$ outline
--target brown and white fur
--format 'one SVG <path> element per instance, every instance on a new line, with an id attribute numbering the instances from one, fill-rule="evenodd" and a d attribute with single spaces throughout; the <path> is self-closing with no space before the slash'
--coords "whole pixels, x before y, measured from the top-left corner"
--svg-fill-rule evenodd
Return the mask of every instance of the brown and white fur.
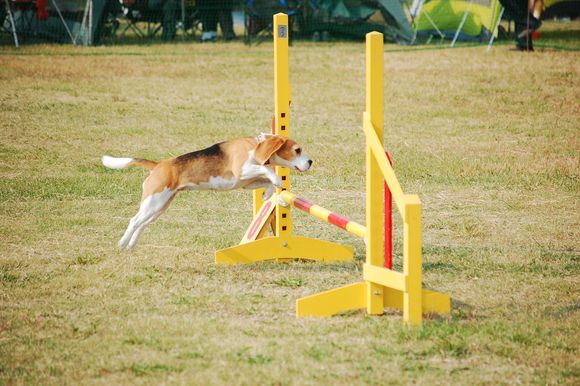
<path id="1" fill-rule="evenodd" d="M 130 166 L 140 166 L 150 170 L 150 174 L 143 183 L 143 191 L 139 211 L 131 220 L 123 236 L 118 244 L 120 248 L 132 249 L 145 227 L 156 219 L 169 205 L 178 192 L 184 190 L 224 190 L 266 188 L 264 199 L 270 198 L 276 187 L 282 187 L 282 182 L 268 164 L 291 168 L 303 172 L 308 170 L 312 163 L 295 141 L 279 136 L 262 134 L 257 137 L 239 138 L 219 143 L 202 150 L 189 153 L 170 159 L 157 162 L 138 158 L 117 158 L 104 155 L 101 160 L 104 166 L 114 169 L 120 169 Z"/>

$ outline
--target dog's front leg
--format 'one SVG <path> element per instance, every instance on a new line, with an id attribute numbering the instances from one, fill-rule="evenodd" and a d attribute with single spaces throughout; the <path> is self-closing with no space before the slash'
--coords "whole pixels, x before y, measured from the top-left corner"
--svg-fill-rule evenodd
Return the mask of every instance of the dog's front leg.
<path id="1" fill-rule="evenodd" d="M 274 191 L 275 187 L 274 186 L 269 179 L 265 178 L 260 178 L 243 187 L 245 188 L 243 189 L 254 189 L 265 188 L 265 190 L 262 195 L 262 199 L 265 200 L 269 199 L 272 195 Z"/>
<path id="2" fill-rule="evenodd" d="M 275 188 L 273 184 L 268 184 L 264 192 L 263 193 L 262 198 L 264 201 L 269 199 L 272 195 L 274 192 Z"/>
<path id="3" fill-rule="evenodd" d="M 241 180 L 250 180 L 258 178 L 264 176 L 275 186 L 282 189 L 282 181 L 271 168 L 267 167 L 263 165 L 258 165 L 247 162 L 245 163 L 242 169 Z"/>

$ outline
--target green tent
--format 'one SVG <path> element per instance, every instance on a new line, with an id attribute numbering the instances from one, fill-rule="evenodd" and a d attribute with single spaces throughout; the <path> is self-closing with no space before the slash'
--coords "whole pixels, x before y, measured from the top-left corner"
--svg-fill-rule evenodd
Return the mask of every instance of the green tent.
<path id="1" fill-rule="evenodd" d="M 496 0 L 492 0 L 486 4 L 476 3 L 474 1 L 452 0 L 432 0 L 423 4 L 415 20 L 416 33 L 418 38 L 433 36 L 439 36 L 443 38 L 453 39 L 457 35 L 457 40 L 470 41 L 484 41 L 489 39 L 496 26 L 500 14 L 501 4 Z"/>
<path id="2" fill-rule="evenodd" d="M 311 0 L 309 4 L 308 19 L 304 22 L 303 32 L 307 33 L 324 31 L 334 34 L 347 35 L 355 37 L 363 37 L 367 32 L 376 31 L 384 33 L 387 40 L 402 42 L 412 42 L 413 32 L 410 24 L 403 10 L 404 0 L 376 0 L 372 1 L 356 0 Z"/>

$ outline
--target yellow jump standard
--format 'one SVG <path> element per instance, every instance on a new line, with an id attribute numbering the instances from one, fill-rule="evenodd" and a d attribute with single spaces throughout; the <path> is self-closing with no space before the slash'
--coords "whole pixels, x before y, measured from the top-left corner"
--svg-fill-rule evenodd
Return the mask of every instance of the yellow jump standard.
<path id="1" fill-rule="evenodd" d="M 290 171 L 286 168 L 277 166 L 275 170 L 283 183 L 283 188 L 276 188 L 276 194 L 266 202 L 262 202 L 262 189 L 255 190 L 253 194 L 254 218 L 240 244 L 236 246 L 216 251 L 215 256 L 216 263 L 229 264 L 251 263 L 266 260 L 296 258 L 324 261 L 353 261 L 353 247 L 321 240 L 291 235 L 293 227 L 289 205 L 282 205 L 276 198 L 281 192 L 290 190 Z M 288 45 L 288 16 L 280 13 L 274 16 L 275 109 L 274 134 L 289 137 L 290 133 L 289 109 L 291 97 L 291 89 L 289 84 Z M 270 225 L 275 236 L 264 237 Z"/>
<path id="2" fill-rule="evenodd" d="M 366 138 L 366 260 L 363 270 L 363 282 L 349 285 L 296 300 L 296 316 L 327 316 L 353 309 L 366 308 L 367 313 L 377 315 L 383 313 L 385 307 L 402 309 L 404 322 L 411 325 L 421 325 L 423 313 L 435 313 L 442 314 L 450 312 L 450 297 L 445 294 L 422 289 L 421 256 L 422 251 L 421 228 L 421 204 L 418 196 L 404 194 L 383 148 L 383 35 L 377 32 L 373 32 L 366 35 L 366 110 L 363 116 L 363 126 Z M 382 187 L 385 180 L 404 223 L 403 248 L 403 272 L 397 272 L 382 267 L 383 245 L 383 206 Z"/>

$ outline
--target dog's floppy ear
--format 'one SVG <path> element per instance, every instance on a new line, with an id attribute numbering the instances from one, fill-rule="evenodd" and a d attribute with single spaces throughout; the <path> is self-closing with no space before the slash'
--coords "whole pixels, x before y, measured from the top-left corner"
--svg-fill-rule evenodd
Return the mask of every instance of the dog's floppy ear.
<path id="1" fill-rule="evenodd" d="M 283 137 L 279 136 L 268 136 L 266 139 L 258 144 L 255 150 L 254 157 L 255 160 L 262 165 L 266 164 L 266 163 L 271 156 L 283 146 L 287 139 Z"/>

